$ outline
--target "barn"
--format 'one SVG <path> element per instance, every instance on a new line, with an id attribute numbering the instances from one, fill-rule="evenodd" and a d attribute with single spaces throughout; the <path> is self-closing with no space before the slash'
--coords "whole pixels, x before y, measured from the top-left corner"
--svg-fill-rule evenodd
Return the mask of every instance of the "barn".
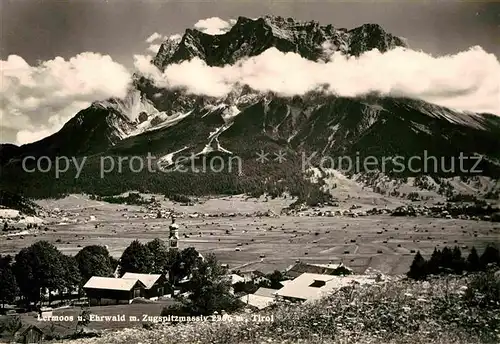
<path id="1" fill-rule="evenodd" d="M 145 296 L 145 290 L 146 286 L 138 279 L 129 279 L 104 277 L 92 276 L 83 287 L 89 299 L 90 306 L 91 305 L 129 304 L 134 298 Z"/>
<path id="2" fill-rule="evenodd" d="M 122 279 L 126 279 L 139 280 L 144 286 L 144 292 L 142 296 L 149 299 L 157 299 L 157 298 L 171 293 L 171 288 L 165 275 L 161 274 L 148 274 L 134 273 L 126 272 L 122 277 Z"/>

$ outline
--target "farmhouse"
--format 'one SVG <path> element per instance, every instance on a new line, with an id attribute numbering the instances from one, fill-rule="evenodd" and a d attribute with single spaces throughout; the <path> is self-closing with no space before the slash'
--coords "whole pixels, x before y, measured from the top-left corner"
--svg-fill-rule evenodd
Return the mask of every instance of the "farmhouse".
<path id="1" fill-rule="evenodd" d="M 134 273 L 126 272 L 122 277 L 122 279 L 127 279 L 138 280 L 145 286 L 144 289 L 143 297 L 154 300 L 158 298 L 167 294 L 171 293 L 171 288 L 166 277 L 162 274 L 148 274 Z"/>
<path id="2" fill-rule="evenodd" d="M 239 298 L 242 302 L 249 306 L 257 310 L 261 310 L 268 307 L 273 304 L 275 300 L 274 297 L 264 296 L 253 294 L 249 294 L 243 296 Z"/>
<path id="3" fill-rule="evenodd" d="M 249 307 L 256 310 L 261 310 L 267 308 L 275 302 L 276 297 L 275 297 L 277 290 L 268 288 L 260 287 L 254 294 L 250 294 L 242 296 L 239 299 Z"/>
<path id="4" fill-rule="evenodd" d="M 352 275 L 348 276 L 337 276 L 320 274 L 304 273 L 293 280 L 288 282 L 285 286 L 277 291 L 276 295 L 280 298 L 292 301 L 303 301 L 310 302 L 321 298 L 338 290 L 343 287 L 348 286 L 354 283 L 363 284 L 368 284 L 375 283 L 375 280 L 366 276 L 356 276 Z"/>
<path id="5" fill-rule="evenodd" d="M 249 282 L 253 281 L 255 283 L 259 283 L 261 278 L 265 278 L 265 274 L 261 272 L 258 270 L 251 270 L 247 271 L 243 271 L 238 274 L 243 277 L 245 280 L 245 282 Z"/>
<path id="6" fill-rule="evenodd" d="M 92 276 L 83 287 L 89 299 L 90 305 L 128 304 L 135 298 L 140 297 L 144 297 L 144 293 L 146 286 L 138 279 L 134 279 L 102 277 Z"/>

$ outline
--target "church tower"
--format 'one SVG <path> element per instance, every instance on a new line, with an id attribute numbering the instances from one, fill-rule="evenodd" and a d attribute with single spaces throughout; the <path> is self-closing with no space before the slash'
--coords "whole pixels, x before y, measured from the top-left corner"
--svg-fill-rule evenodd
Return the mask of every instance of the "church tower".
<path id="1" fill-rule="evenodd" d="M 169 250 L 176 250 L 178 249 L 179 231 L 179 227 L 175 222 L 175 216 L 172 216 L 172 222 L 169 227 L 169 237 L 168 244 Z"/>

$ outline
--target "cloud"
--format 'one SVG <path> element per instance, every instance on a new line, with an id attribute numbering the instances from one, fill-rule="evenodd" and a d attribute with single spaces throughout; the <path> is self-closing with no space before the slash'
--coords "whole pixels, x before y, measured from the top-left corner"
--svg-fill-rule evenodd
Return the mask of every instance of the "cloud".
<path id="1" fill-rule="evenodd" d="M 194 24 L 194 28 L 199 30 L 207 34 L 212 35 L 218 35 L 223 34 L 230 30 L 230 28 L 234 25 L 236 21 L 234 19 L 230 19 L 229 22 L 217 17 L 210 17 L 212 18 L 203 19 Z"/>
<path id="2" fill-rule="evenodd" d="M 114 61 L 109 56 L 86 52 L 66 60 L 60 57 L 43 62 L 36 66 L 30 66 L 23 58 L 16 55 L 11 55 L 4 61 L 0 61 L 1 78 L 0 83 L 0 119 L 2 130 L 17 131 L 16 140 L 18 144 L 26 143 L 56 131 L 80 110 L 88 106 L 94 101 L 103 100 L 113 97 L 125 97 L 131 81 L 131 75 L 127 69 Z"/>
<path id="3" fill-rule="evenodd" d="M 160 34 L 156 32 L 152 34 L 146 39 L 147 44 L 148 43 L 153 43 L 155 41 L 162 39 L 162 35 L 160 35 Z"/>
<path id="4" fill-rule="evenodd" d="M 151 55 L 142 55 L 138 54 L 133 56 L 134 64 L 135 69 L 140 72 L 144 76 L 149 78 L 155 82 L 159 87 L 168 86 L 164 82 L 164 78 L 162 74 L 158 68 L 154 65 L 151 62 L 153 58 Z"/>
<path id="5" fill-rule="evenodd" d="M 146 41 L 149 45 L 146 50 L 148 53 L 152 53 L 156 55 L 159 51 L 161 47 L 161 44 L 152 44 L 153 42 L 160 41 L 162 42 L 167 41 L 171 41 L 178 42 L 182 39 L 182 35 L 178 34 L 175 34 L 163 36 L 156 32 L 149 37 Z"/>
<path id="6" fill-rule="evenodd" d="M 156 54 L 159 50 L 161 46 L 160 44 L 152 44 L 146 49 L 149 51 Z"/>
<path id="7" fill-rule="evenodd" d="M 241 60 L 233 65 L 221 67 L 210 67 L 203 61 L 197 58 L 167 67 L 162 73 L 154 67 L 136 63 L 136 68 L 150 76 L 159 87 L 172 88 L 185 88 L 190 93 L 217 97 L 225 95 L 239 85 L 247 85 L 257 91 L 267 92 L 271 91 L 284 96 L 302 95 L 308 92 L 318 90 L 340 96 L 352 97 L 375 93 L 390 96 L 401 96 L 423 100 L 428 102 L 461 110 L 477 112 L 488 112 L 500 115 L 500 64 L 495 55 L 489 54 L 477 46 L 453 55 L 434 57 L 425 53 L 403 48 L 397 48 L 384 53 L 374 50 L 366 53 L 357 58 L 346 56 L 332 50 L 330 46 L 325 46 L 326 51 L 331 54 L 326 62 L 316 62 L 305 59 L 294 53 L 284 53 L 274 48 L 269 49 L 257 56 Z"/>

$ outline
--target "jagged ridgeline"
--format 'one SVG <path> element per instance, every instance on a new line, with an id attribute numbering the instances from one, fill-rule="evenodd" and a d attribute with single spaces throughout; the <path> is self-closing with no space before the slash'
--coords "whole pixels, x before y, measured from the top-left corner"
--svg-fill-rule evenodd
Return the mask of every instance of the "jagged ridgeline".
<path id="1" fill-rule="evenodd" d="M 361 159 L 367 156 L 386 157 L 422 155 L 425 150 L 429 156 L 448 158 L 479 155 L 483 157 L 479 168 L 487 176 L 497 178 L 500 174 L 498 162 L 500 158 L 500 117 L 488 114 L 474 114 L 459 112 L 419 100 L 373 95 L 350 98 L 311 92 L 302 96 L 284 97 L 271 93 L 260 93 L 244 85 L 219 98 L 189 94 L 186 90 L 161 88 L 145 76 L 135 75 L 133 86 L 126 98 L 97 102 L 77 114 L 58 132 L 42 140 L 22 146 L 1 145 L 1 182 L 2 189 L 35 197 L 56 196 L 74 192 L 109 195 L 131 190 L 169 194 L 230 194 L 239 193 L 260 194 L 266 191 L 276 195 L 286 191 L 305 198 L 321 194 L 318 190 L 322 185 L 309 182 L 304 171 L 304 158 L 313 165 L 318 164 L 321 157 L 357 156 Z M 166 39 L 152 63 L 160 69 L 197 57 L 213 67 L 232 64 L 244 57 L 257 56 L 272 47 L 284 52 L 293 52 L 313 61 L 325 59 L 325 45 L 329 50 L 355 56 L 376 48 L 382 52 L 406 45 L 404 40 L 386 32 L 378 25 L 366 24 L 352 30 L 276 17 L 265 17 L 256 20 L 240 17 L 230 31 L 221 35 L 209 35 L 189 28 L 180 39 Z M 56 179 L 53 171 L 46 173 L 27 173 L 22 171 L 22 161 L 25 156 L 42 157 L 65 156 L 81 160 L 86 157 L 79 175 L 73 164 Z M 145 164 L 141 172 L 136 172 L 140 166 L 137 160 L 131 170 L 129 161 L 118 162 L 120 157 L 138 157 L 146 164 L 148 155 L 154 157 L 152 163 L 169 172 L 151 172 Z M 260 151 L 269 153 L 270 161 L 264 164 L 255 159 Z M 115 168 L 101 176 L 103 158 L 109 168 L 112 159 Z M 426 174 L 460 175 L 464 171 L 445 172 L 432 170 Z M 287 161 L 275 162 L 273 154 L 282 151 Z M 174 171 L 172 165 L 187 167 L 182 171 Z M 468 170 L 474 162 L 466 161 L 464 169 Z M 413 169 L 423 162 L 413 161 Z M 34 168 L 34 159 L 26 167 Z M 398 174 L 412 174 L 406 170 Z"/>

